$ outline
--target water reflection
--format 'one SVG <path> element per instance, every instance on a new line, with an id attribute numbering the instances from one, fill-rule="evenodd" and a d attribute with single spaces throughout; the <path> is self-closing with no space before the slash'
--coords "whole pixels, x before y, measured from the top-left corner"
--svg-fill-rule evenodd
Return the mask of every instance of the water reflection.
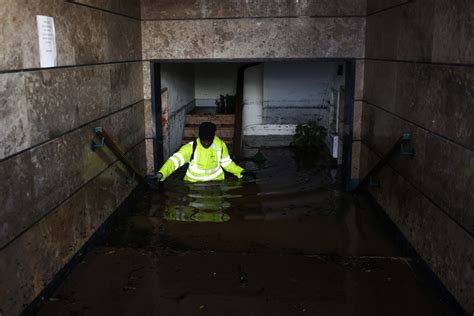
<path id="1" fill-rule="evenodd" d="M 231 207 L 230 199 L 241 198 L 243 194 L 236 194 L 232 192 L 242 188 L 242 182 L 237 180 L 228 179 L 225 181 L 220 181 L 204 183 L 170 183 L 169 188 L 166 192 L 166 197 L 164 202 L 165 206 L 163 213 L 163 218 L 169 221 L 192 222 L 226 222 L 230 220 L 230 215 L 225 211 Z"/>
<path id="2" fill-rule="evenodd" d="M 171 239 L 173 245 L 186 248 L 231 251 L 271 251 L 283 249 L 288 252 L 319 253 L 394 255 L 394 251 L 383 229 L 365 207 L 353 205 L 353 197 L 338 190 L 337 176 L 331 159 L 328 154 L 319 156 L 293 151 L 288 148 L 270 148 L 261 150 L 267 160 L 259 164 L 248 160 L 240 162 L 244 168 L 257 172 L 257 180 L 241 181 L 230 175 L 223 181 L 204 183 L 187 183 L 183 181 L 185 167 L 179 170 L 167 179 L 162 190 L 158 192 L 148 192 L 145 198 L 127 218 L 123 218 L 121 224 L 115 227 L 108 241 L 108 245 L 159 249 L 169 247 Z"/>

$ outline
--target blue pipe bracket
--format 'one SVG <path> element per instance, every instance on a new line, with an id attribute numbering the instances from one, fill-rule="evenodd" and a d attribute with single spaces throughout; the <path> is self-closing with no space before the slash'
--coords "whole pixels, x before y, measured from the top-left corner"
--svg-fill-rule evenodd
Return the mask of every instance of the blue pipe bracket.
<path id="1" fill-rule="evenodd" d="M 402 136 L 402 142 L 400 145 L 400 154 L 403 156 L 408 156 L 412 159 L 414 159 L 416 155 L 416 152 L 414 148 L 408 149 L 405 147 L 405 143 L 409 142 L 412 138 L 412 137 L 411 133 L 404 133 Z"/>
<path id="2" fill-rule="evenodd" d="M 102 131 L 103 131 L 102 127 L 96 127 L 95 130 L 96 136 L 97 134 L 100 138 L 101 137 L 100 143 L 98 144 L 94 141 L 91 142 L 91 146 L 90 146 L 92 151 L 95 151 L 100 148 L 105 146 L 105 139 L 106 138 L 102 137 Z"/>
<path id="3" fill-rule="evenodd" d="M 381 187 L 381 184 L 379 180 L 372 177 L 370 177 L 369 182 L 369 186 L 379 188 Z"/>

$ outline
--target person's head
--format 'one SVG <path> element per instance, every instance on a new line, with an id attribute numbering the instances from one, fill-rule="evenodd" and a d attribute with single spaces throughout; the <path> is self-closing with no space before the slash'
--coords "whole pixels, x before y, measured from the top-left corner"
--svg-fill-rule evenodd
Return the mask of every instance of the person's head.
<path id="1" fill-rule="evenodd" d="M 216 129 L 216 125 L 210 122 L 203 122 L 199 127 L 199 138 L 201 143 L 203 147 L 208 148 L 212 145 L 215 135 Z"/>

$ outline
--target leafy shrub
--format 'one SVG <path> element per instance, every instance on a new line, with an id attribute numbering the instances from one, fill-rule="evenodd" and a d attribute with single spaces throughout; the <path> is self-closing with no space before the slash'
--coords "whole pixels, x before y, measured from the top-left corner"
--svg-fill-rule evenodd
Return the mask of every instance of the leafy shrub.
<path id="1" fill-rule="evenodd" d="M 216 100 L 215 103 L 217 107 L 217 113 L 220 114 L 234 114 L 235 110 L 235 102 L 236 96 L 227 94 L 224 96 L 225 95 L 220 95 L 219 99 Z"/>
<path id="2" fill-rule="evenodd" d="M 302 124 L 297 124 L 295 135 L 293 135 L 293 139 L 290 145 L 294 147 L 308 149 L 318 149 L 324 146 L 324 141 L 327 134 L 327 131 L 325 127 L 321 126 L 315 121 L 309 121 L 308 123 Z"/>

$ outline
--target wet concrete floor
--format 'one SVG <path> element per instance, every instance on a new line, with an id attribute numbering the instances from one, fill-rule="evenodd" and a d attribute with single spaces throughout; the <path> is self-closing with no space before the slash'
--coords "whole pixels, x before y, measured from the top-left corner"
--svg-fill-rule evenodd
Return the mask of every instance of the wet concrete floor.
<path id="1" fill-rule="evenodd" d="M 245 167 L 257 173 L 257 180 L 239 181 L 229 175 L 226 181 L 202 184 L 189 184 L 182 181 L 183 169 L 168 179 L 161 192 L 148 192 L 132 212 L 118 220 L 104 244 L 87 254 L 40 311 L 40 315 L 319 315 L 455 315 L 450 306 L 414 272 L 412 261 L 404 254 L 377 215 L 365 200 L 340 191 L 337 181 L 337 170 L 331 168 L 330 158 L 298 154 L 287 148 L 260 149 L 267 160 L 261 163 L 241 162 Z"/>

